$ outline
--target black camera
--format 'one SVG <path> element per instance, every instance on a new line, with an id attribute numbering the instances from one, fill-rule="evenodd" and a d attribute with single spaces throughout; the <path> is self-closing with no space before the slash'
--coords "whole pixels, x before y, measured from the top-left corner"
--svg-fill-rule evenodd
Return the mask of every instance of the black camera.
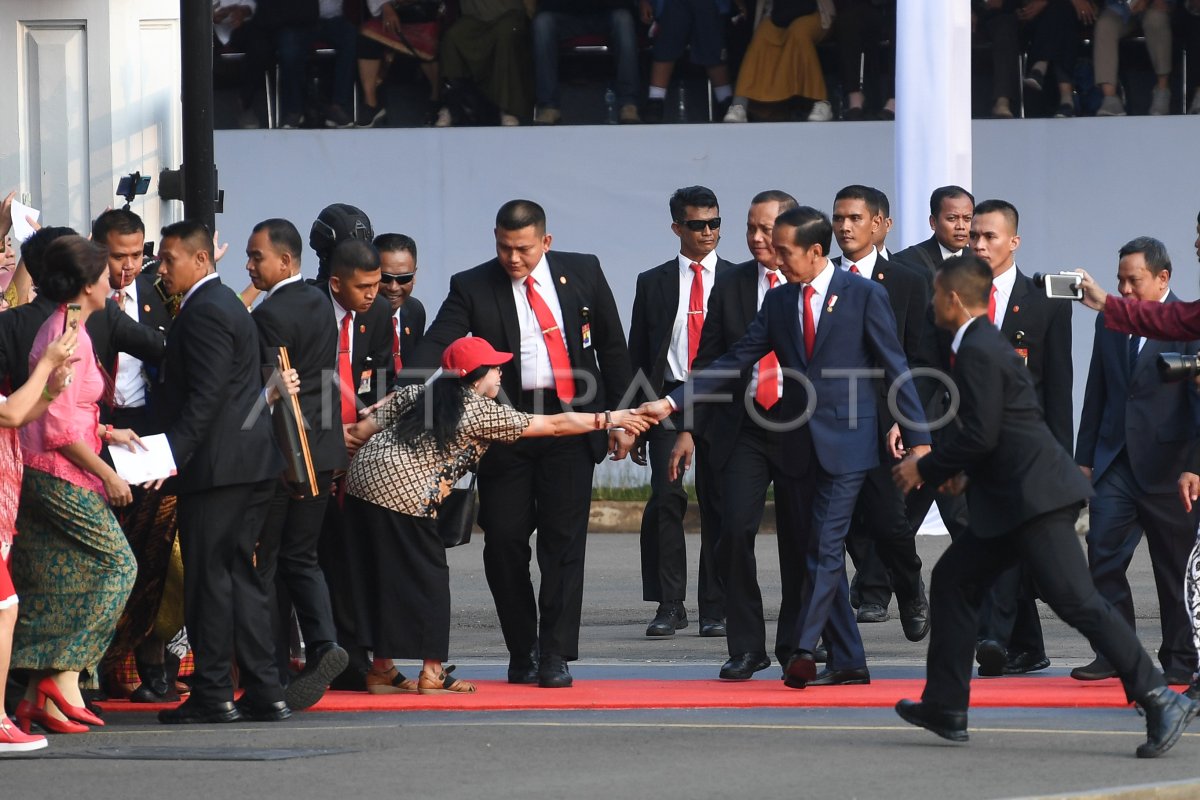
<path id="1" fill-rule="evenodd" d="M 1200 374 L 1200 356 L 1187 354 L 1164 352 L 1158 356 L 1156 364 L 1161 380 L 1168 383 L 1181 381 L 1194 378 Z"/>

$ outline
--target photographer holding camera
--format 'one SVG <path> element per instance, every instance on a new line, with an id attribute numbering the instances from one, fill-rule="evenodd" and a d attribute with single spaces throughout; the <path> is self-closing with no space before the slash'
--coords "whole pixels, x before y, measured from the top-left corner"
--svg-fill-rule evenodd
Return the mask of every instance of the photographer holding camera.
<path id="1" fill-rule="evenodd" d="M 1155 341 L 1134 333 L 1127 335 L 1106 328 L 1106 313 L 1098 315 L 1076 451 L 1076 462 L 1095 487 L 1087 539 L 1089 568 L 1098 591 L 1134 626 L 1134 611 L 1126 571 L 1144 530 L 1158 592 L 1163 640 L 1158 655 L 1169 683 L 1187 684 L 1196 668 L 1197 656 L 1183 595 L 1187 559 L 1195 540 L 1197 513 L 1183 507 L 1175 497 L 1177 477 L 1188 467 L 1200 434 L 1200 394 L 1191 382 L 1181 382 L 1159 374 L 1155 362 L 1165 352 L 1194 357 L 1200 349 L 1200 341 Z M 1118 289 L 1122 297 L 1149 304 L 1182 305 L 1170 288 L 1171 262 L 1162 241 L 1139 236 L 1119 250 Z M 1098 680 L 1116 675 L 1114 668 L 1100 655 L 1090 664 L 1071 670 L 1077 680 Z"/>

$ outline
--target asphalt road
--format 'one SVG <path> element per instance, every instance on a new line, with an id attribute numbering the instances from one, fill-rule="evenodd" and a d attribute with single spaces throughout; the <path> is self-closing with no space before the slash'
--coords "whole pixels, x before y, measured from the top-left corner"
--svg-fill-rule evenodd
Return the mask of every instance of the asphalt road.
<path id="1" fill-rule="evenodd" d="M 39 757 L 4 761 L 0 769 L 2 796 L 325 798 L 338 795 L 450 798 L 774 798 L 1012 798 L 1200 779 L 1200 727 L 1161 760 L 1139 761 L 1132 752 L 1145 735 L 1141 720 L 1132 710 L 985 709 L 971 712 L 971 742 L 957 746 L 900 722 L 890 709 L 759 709 L 449 713 L 301 714 L 287 723 L 168 728 L 141 714 L 112 715 L 103 732 L 58 738 Z M 650 641 L 642 635 L 654 605 L 641 602 L 636 535 L 594 535 L 589 543 L 581 661 L 572 668 L 578 680 L 621 677 L 712 677 L 725 657 L 723 640 L 698 638 L 695 624 L 666 641 Z M 464 678 L 501 678 L 506 658 L 481 568 L 481 542 L 451 552 L 454 604 L 451 652 Z M 919 677 L 925 646 L 904 641 L 897 621 L 861 626 L 874 677 Z M 1158 644 L 1155 595 L 1143 546 L 1130 571 L 1143 641 L 1153 650 Z M 1083 639 L 1052 618 L 1044 618 L 1046 641 L 1056 675 L 1092 657 Z M 763 536 L 760 569 L 769 614 L 773 614 L 779 587 L 773 537 Z M 944 546 L 945 540 L 922 536 L 919 549 L 930 565 Z M 774 668 L 759 679 L 778 680 Z"/>

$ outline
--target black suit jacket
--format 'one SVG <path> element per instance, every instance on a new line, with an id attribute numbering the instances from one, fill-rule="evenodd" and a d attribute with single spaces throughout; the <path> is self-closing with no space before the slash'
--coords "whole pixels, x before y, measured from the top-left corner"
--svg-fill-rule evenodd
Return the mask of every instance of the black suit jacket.
<path id="1" fill-rule="evenodd" d="M 930 294 L 932 295 L 934 274 L 943 261 L 940 246 L 935 237 L 931 235 L 929 239 L 910 246 L 892 255 L 892 261 L 902 264 L 921 275 L 925 280 Z"/>
<path id="2" fill-rule="evenodd" d="M 254 309 L 252 316 L 258 330 L 262 351 L 261 363 L 272 370 L 277 367 L 275 347 L 287 346 L 291 366 L 298 371 L 301 383 L 299 402 L 308 427 L 309 443 L 314 469 L 320 471 L 345 469 L 347 462 L 340 412 L 340 394 L 329 385 L 337 367 L 338 332 L 328 295 L 308 283 L 300 281 L 280 287 Z"/>
<path id="3" fill-rule="evenodd" d="M 128 353 L 150 364 L 157 364 L 162 360 L 165 346 L 164 334 L 160 331 L 134 321 L 122 312 L 113 300 L 108 299 L 103 310 L 89 315 L 85 325 L 100 364 L 109 370 L 117 352 Z M 27 381 L 29 373 L 28 357 L 39 329 L 58 305 L 44 297 L 35 297 L 33 301 L 0 314 L 0 373 L 8 376 L 10 389 L 15 390 Z"/>
<path id="4" fill-rule="evenodd" d="M 661 396 L 664 383 L 672 333 L 679 303 L 679 265 L 676 257 L 638 275 L 628 343 L 632 369 L 643 378 L 638 381 L 640 400 L 654 400 Z M 735 267 L 731 262 L 718 258 L 714 273 L 718 276 Z"/>
<path id="5" fill-rule="evenodd" d="M 611 291 L 595 255 L 553 251 L 545 254 L 562 311 L 567 349 L 573 369 L 590 377 L 576 381 L 575 409 L 590 411 L 619 408 L 632 401 L 624 397 L 632 378 L 629 355 L 619 315 Z M 511 278 L 496 258 L 452 276 L 448 294 L 410 362 L 413 368 L 432 370 L 438 366 L 442 351 L 453 341 L 470 333 L 484 338 L 499 351 L 513 353 L 513 360 L 503 371 L 501 380 L 502 400 L 511 404 L 521 396 L 520 331 Z M 589 436 L 595 460 L 599 463 L 607 451 L 607 437 L 600 432 Z M 590 333 L 590 346 L 585 348 L 583 338 L 585 324 Z"/>
<path id="6" fill-rule="evenodd" d="M 1194 355 L 1200 352 L 1200 341 L 1162 341 L 1147 339 L 1143 344 L 1131 375 L 1129 367 L 1128 348 L 1129 335 L 1106 329 L 1102 312 L 1096 319 L 1096 329 L 1076 449 L 1076 463 L 1093 468 L 1093 482 L 1098 481 L 1120 453 L 1125 450 L 1139 489 L 1144 493 L 1175 494 L 1179 473 L 1191 469 L 1200 435 L 1200 398 L 1192 381 L 1163 383 L 1154 364 L 1160 352 L 1178 352 Z M 1174 303 L 1179 299 L 1171 291 L 1165 302 Z"/>
<path id="7" fill-rule="evenodd" d="M 1007 339 L 984 316 L 971 321 L 957 354 L 952 374 L 962 397 L 958 415 L 959 425 L 917 464 L 923 481 L 937 486 L 961 471 L 970 478 L 967 493 L 972 532 L 983 538 L 999 536 L 1044 513 L 1085 501 L 1092 494 L 1090 485 L 1046 425 L 1030 373 Z"/>
<path id="8" fill-rule="evenodd" d="M 693 363 L 693 370 L 700 370 L 730 350 L 743 336 L 759 310 L 757 296 L 759 265 L 754 259 L 736 265 L 717 276 L 710 294 L 699 350 Z M 744 397 L 753 373 L 753 366 L 744 370 L 728 391 L 739 401 L 719 404 L 703 403 L 695 408 L 694 432 L 708 442 L 710 463 L 718 469 L 726 462 L 747 416 L 744 403 L 739 400 Z"/>
<path id="9" fill-rule="evenodd" d="M 277 478 L 285 466 L 276 446 L 262 390 L 261 354 L 256 326 L 238 295 L 215 278 L 200 286 L 184 304 L 169 333 L 163 364 L 159 406 L 168 424 L 166 432 L 178 470 L 175 491 L 180 494 Z"/>
<path id="10" fill-rule="evenodd" d="M 870 279 L 884 287 L 887 292 L 891 308 L 897 323 L 897 335 L 906 358 L 910 365 L 917 363 L 921 358 L 926 330 L 926 310 L 929 306 L 930 296 L 927 285 L 915 271 L 893 263 L 879 253 Z M 879 381 L 882 402 L 879 406 L 879 421 L 881 433 L 886 432 L 895 421 L 892 416 L 886 402 L 887 386 Z M 840 269 L 843 257 L 839 255 L 830 260 Z"/>
<path id="11" fill-rule="evenodd" d="M 387 391 L 390 384 L 388 376 L 392 371 L 392 359 L 393 331 L 390 304 L 381 294 L 377 294 L 371 307 L 365 312 L 356 314 L 351 331 L 352 339 L 351 368 L 357 394 L 363 405 L 370 405 L 378 401 Z M 313 281 L 313 285 L 324 293 L 332 311 L 334 302 L 327 283 Z M 337 336 L 338 332 L 336 314 L 330 319 Z"/>

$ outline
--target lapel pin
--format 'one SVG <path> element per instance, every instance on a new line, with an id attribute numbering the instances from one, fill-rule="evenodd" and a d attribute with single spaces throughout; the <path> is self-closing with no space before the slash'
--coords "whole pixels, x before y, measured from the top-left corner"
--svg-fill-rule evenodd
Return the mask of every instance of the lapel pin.
<path id="1" fill-rule="evenodd" d="M 405 326 L 404 331 L 405 335 L 411 335 L 411 329 L 409 326 Z"/>
<path id="2" fill-rule="evenodd" d="M 832 313 L 838 299 L 838 295 L 832 295 L 830 298 L 825 310 L 828 313 Z"/>
<path id="3" fill-rule="evenodd" d="M 567 281 L 567 280 L 566 276 L 560 276 L 559 279 L 560 284 L 565 285 L 566 285 Z"/>
<path id="4" fill-rule="evenodd" d="M 363 334 L 367 333 L 366 332 L 366 328 L 365 324 L 361 324 L 359 327 L 359 332 Z"/>
<path id="5" fill-rule="evenodd" d="M 878 273 L 877 278 L 878 280 L 882 281 L 886 278 L 883 272 L 879 272 L 881 273 Z"/>
<path id="6" fill-rule="evenodd" d="M 1019 312 L 1019 305 L 1014 305 L 1011 312 L 1015 313 Z"/>
<path id="7" fill-rule="evenodd" d="M 151 312 L 151 307 L 148 303 L 143 306 L 143 311 L 147 313 Z"/>

